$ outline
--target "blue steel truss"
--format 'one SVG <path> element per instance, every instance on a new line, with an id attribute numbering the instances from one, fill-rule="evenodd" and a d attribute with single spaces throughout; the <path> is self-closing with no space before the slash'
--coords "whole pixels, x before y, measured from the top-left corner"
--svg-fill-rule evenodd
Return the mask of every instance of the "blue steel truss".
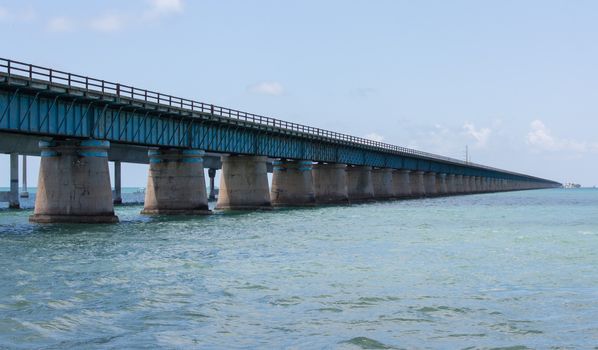
<path id="1" fill-rule="evenodd" d="M 147 146 L 201 149 L 210 152 L 257 155 L 263 155 L 274 158 L 302 159 L 320 162 L 342 163 L 467 175 L 552 183 L 556 182 L 375 141 L 186 99 L 33 65 L 0 58 L 0 131 L 65 138 L 91 138 L 110 141 L 115 143 Z"/>

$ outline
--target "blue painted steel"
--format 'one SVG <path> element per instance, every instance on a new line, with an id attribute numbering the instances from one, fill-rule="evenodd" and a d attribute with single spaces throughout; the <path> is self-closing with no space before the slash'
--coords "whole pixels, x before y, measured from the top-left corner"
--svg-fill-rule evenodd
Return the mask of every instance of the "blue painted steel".
<path id="1" fill-rule="evenodd" d="M 180 160 L 183 163 L 202 163 L 203 161 L 203 159 L 201 158 L 184 158 Z"/>
<path id="2" fill-rule="evenodd" d="M 85 147 L 93 147 L 104 148 L 108 148 L 110 147 L 110 143 L 109 141 L 101 140 L 83 140 L 80 142 L 80 146 Z"/>
<path id="3" fill-rule="evenodd" d="M 59 155 L 58 152 L 54 151 L 41 151 L 41 157 L 57 157 Z"/>
<path id="4" fill-rule="evenodd" d="M 107 158 L 108 156 L 108 152 L 104 151 L 93 152 L 91 151 L 80 151 L 79 150 L 78 155 L 84 157 L 88 157 Z"/>
<path id="5" fill-rule="evenodd" d="M 149 163 L 166 163 L 170 162 L 193 163 L 202 163 L 205 152 L 202 150 L 191 149 L 187 149 L 179 150 L 179 154 L 167 152 L 159 149 L 151 149 L 148 151 Z M 168 158 L 168 156 L 173 156 L 173 158 Z M 167 156 L 163 159 L 162 156 Z"/>
<path id="6" fill-rule="evenodd" d="M 194 156 L 203 156 L 205 155 L 205 151 L 201 150 L 185 149 L 183 150 L 182 150 L 181 154 L 185 155 Z"/>
<path id="7" fill-rule="evenodd" d="M 198 149 L 220 153 L 258 155 L 280 158 L 404 169 L 472 176 L 481 176 L 517 180 L 538 181 L 557 184 L 551 181 L 440 156 L 324 130 L 197 102 L 117 84 L 11 61 L 12 72 L 7 70 L 7 60 L 0 59 L 0 131 L 65 138 L 95 139 L 87 142 L 90 147 L 104 147 L 103 142 L 159 147 L 185 149 L 193 152 Z M 150 162 L 155 162 L 151 155 L 157 155 L 156 151 L 149 150 Z"/>

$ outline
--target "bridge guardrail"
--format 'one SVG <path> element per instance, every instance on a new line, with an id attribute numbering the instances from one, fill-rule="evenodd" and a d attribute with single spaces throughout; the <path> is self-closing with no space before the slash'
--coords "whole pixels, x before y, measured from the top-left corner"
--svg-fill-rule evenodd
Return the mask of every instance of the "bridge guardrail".
<path id="1" fill-rule="evenodd" d="M 279 128 L 327 138 L 333 140 L 349 142 L 359 145 L 373 147 L 386 151 L 407 155 L 412 155 L 472 167 L 529 177 L 528 175 L 521 174 L 461 160 L 372 140 L 282 120 L 192 100 L 112 82 L 35 65 L 8 59 L 0 58 L 0 72 L 5 73 L 10 80 L 11 76 L 33 80 L 37 80 L 64 85 L 70 88 L 77 88 L 90 92 L 113 95 L 117 97 L 152 103 L 221 117 L 241 120 L 267 126 L 271 126 Z"/>

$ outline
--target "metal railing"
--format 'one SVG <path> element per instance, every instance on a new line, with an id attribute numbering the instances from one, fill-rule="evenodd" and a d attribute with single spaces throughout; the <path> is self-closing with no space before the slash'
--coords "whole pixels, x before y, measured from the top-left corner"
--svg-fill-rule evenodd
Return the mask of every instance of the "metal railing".
<path id="1" fill-rule="evenodd" d="M 148 103 L 154 103 L 159 105 L 227 118 L 231 118 L 253 123 L 302 133 L 363 146 L 373 147 L 387 152 L 411 155 L 463 165 L 529 177 L 525 175 L 439 155 L 345 134 L 322 129 L 228 108 L 187 99 L 130 86 L 48 68 L 12 60 L 0 58 L 0 73 L 4 73 L 8 78 L 15 77 L 47 82 L 51 84 L 59 84 L 69 88 L 74 88 L 96 93 Z"/>

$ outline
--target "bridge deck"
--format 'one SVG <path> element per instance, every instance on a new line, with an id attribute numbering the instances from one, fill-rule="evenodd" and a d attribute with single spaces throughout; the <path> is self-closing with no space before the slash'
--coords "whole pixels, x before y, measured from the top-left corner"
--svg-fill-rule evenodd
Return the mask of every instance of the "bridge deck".
<path id="1" fill-rule="evenodd" d="M 116 143 L 149 146 L 202 148 L 207 151 L 222 153 L 260 154 L 276 158 L 310 159 L 316 161 L 333 162 L 462 174 L 547 181 L 539 178 L 429 153 L 290 122 L 178 97 L 20 62 L 0 58 L 0 130 L 22 134 L 85 138 L 89 137 L 106 139 Z"/>

